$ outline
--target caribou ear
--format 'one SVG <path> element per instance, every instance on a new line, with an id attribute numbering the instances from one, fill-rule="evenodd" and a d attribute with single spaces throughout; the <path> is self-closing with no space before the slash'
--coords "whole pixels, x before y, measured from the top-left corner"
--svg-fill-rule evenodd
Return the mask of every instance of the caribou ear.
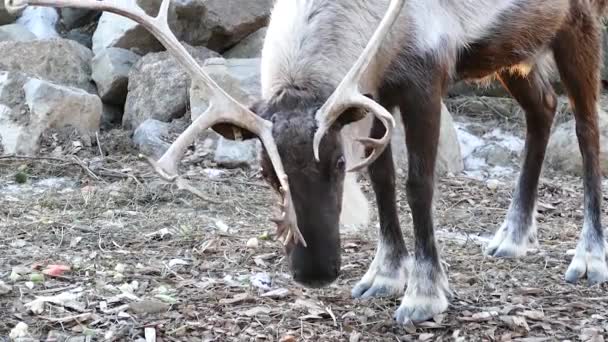
<path id="1" fill-rule="evenodd" d="M 221 135 L 225 138 L 231 140 L 248 140 L 253 139 L 258 137 L 251 132 L 238 127 L 231 124 L 224 123 L 220 123 L 212 126 L 211 128 L 217 133 Z M 257 115 L 261 116 L 260 113 L 264 113 L 265 107 L 266 105 L 264 101 L 258 101 L 249 107 L 250 111 L 251 111 Z"/>

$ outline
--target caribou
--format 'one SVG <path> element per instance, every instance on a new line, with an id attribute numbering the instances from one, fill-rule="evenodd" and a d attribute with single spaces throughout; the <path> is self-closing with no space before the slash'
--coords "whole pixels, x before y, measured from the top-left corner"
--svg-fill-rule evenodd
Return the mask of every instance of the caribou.
<path id="1" fill-rule="evenodd" d="M 571 101 L 584 168 L 584 221 L 576 252 L 565 274 L 565 281 L 574 282 L 586 277 L 590 285 L 608 281 L 608 269 L 600 216 L 601 200 L 601 174 L 599 164 L 598 110 L 601 19 L 608 4 L 608 0 L 275 0 L 262 52 L 261 67 L 262 99 L 246 108 L 218 86 L 190 56 L 170 30 L 166 18 L 171 0 L 163 0 L 157 16 L 151 17 L 139 8 L 133 9 L 116 0 L 5 0 L 8 9 L 17 10 L 29 5 L 87 8 L 113 12 L 133 19 L 149 30 L 206 89 L 211 107 L 194 121 L 159 160 L 147 160 L 165 180 L 187 184 L 178 174 L 178 165 L 186 149 L 201 131 L 211 128 L 229 139 L 259 139 L 263 144 L 260 160 L 264 176 L 281 197 L 277 234 L 283 244 L 295 282 L 311 287 L 323 287 L 337 279 L 340 269 L 340 216 L 345 202 L 345 174 L 367 168 L 378 206 L 380 231 L 376 253 L 366 274 L 352 290 L 352 296 L 364 298 L 392 295 L 404 295 L 395 317 L 398 322 L 423 321 L 447 310 L 452 294 L 434 235 L 433 204 L 436 160 L 442 99 L 451 81 L 497 78 L 524 109 L 527 129 L 522 168 L 506 218 L 485 252 L 495 257 L 518 257 L 524 255 L 530 246 L 537 243 L 535 213 L 539 179 L 558 99 L 547 77 L 552 58 Z M 395 124 L 391 112 L 399 107 L 405 127 L 408 158 L 407 198 L 413 216 L 414 248 L 410 255 L 401 232 L 396 201 L 396 180 L 389 139 Z M 348 127 L 355 127 L 371 117 L 370 131 L 363 137 L 341 134 Z M 366 148 L 362 161 L 353 165 L 352 145 L 358 142 Z"/>

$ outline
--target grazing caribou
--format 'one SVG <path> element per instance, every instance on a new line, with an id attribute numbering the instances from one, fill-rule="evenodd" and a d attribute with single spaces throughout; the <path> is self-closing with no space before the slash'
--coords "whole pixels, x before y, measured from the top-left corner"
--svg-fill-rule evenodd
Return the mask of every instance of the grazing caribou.
<path id="1" fill-rule="evenodd" d="M 590 285 L 608 280 L 603 233 L 600 221 L 601 184 L 597 106 L 601 39 L 600 21 L 608 0 L 275 0 L 262 55 L 262 100 L 247 109 L 230 97 L 202 70 L 171 33 L 166 22 L 169 0 L 163 1 L 157 18 L 109 0 L 5 0 L 8 8 L 21 8 L 27 4 L 63 7 L 83 7 L 114 12 L 128 17 L 148 28 L 206 89 L 212 106 L 183 133 L 159 161 L 149 160 L 158 173 L 169 181 L 182 181 L 177 172 L 179 161 L 198 133 L 210 127 L 228 138 L 261 139 L 264 148 L 260 158 L 266 180 L 283 196 L 281 218 L 277 220 L 279 237 L 283 238 L 294 280 L 311 288 L 327 285 L 338 277 L 340 266 L 339 219 L 343 205 L 344 181 L 348 159 L 344 152 L 355 141 L 340 134 L 345 126 L 359 122 L 369 112 L 375 116 L 369 138 L 356 139 L 366 147 L 368 156 L 348 171 L 356 171 L 368 166 L 380 216 L 380 236 L 376 253 L 367 273 L 352 291 L 354 297 L 406 294 L 395 316 L 399 322 L 426 320 L 447 309 L 450 289 L 435 242 L 432 208 L 442 98 L 451 81 L 497 77 L 525 111 L 527 126 L 526 148 L 522 170 L 508 214 L 486 252 L 497 257 L 515 257 L 523 255 L 530 243 L 536 243 L 535 208 L 538 182 L 557 102 L 547 77 L 545 60 L 551 53 L 574 108 L 577 134 L 584 163 L 585 211 L 583 229 L 574 258 L 566 273 L 566 281 L 574 282 L 586 275 Z M 399 106 L 405 126 L 409 165 L 406 190 L 413 217 L 415 243 L 412 257 L 407 251 L 398 219 L 394 168 L 389 141 L 394 124 L 390 112 Z"/>

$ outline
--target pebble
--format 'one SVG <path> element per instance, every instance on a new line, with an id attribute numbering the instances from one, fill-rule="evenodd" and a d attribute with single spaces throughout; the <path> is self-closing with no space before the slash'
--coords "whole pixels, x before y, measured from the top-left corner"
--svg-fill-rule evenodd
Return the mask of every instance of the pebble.
<path id="1" fill-rule="evenodd" d="M 246 246 L 249 248 L 257 248 L 259 247 L 259 243 L 258 239 L 254 237 L 255 238 L 251 238 L 247 241 Z"/>
<path id="2" fill-rule="evenodd" d="M 491 179 L 486 182 L 486 184 L 487 188 L 491 190 L 495 190 L 499 188 L 500 183 L 498 180 L 494 179 Z"/>

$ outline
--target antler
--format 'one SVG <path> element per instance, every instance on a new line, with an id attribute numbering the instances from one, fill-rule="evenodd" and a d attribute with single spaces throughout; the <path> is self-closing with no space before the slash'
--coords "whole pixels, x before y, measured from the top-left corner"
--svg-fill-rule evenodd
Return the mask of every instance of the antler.
<path id="1" fill-rule="evenodd" d="M 306 247 L 306 243 L 299 230 L 290 192 L 287 176 L 284 170 L 272 133 L 272 123 L 257 116 L 229 95 L 210 77 L 205 72 L 174 35 L 170 29 L 167 21 L 170 0 L 163 0 L 157 16 L 152 18 L 139 6 L 125 6 L 124 1 L 118 0 L 5 0 L 5 8 L 13 13 L 31 5 L 39 6 L 83 8 L 111 12 L 128 18 L 140 24 L 152 33 L 190 74 L 194 78 L 206 87 L 206 93 L 210 94 L 210 105 L 206 112 L 196 119 L 176 140 L 158 161 L 145 157 L 157 173 L 164 179 L 170 182 L 178 182 L 184 189 L 192 191 L 192 187 L 184 186 L 184 180 L 178 178 L 178 163 L 183 157 L 187 148 L 201 132 L 213 126 L 221 123 L 233 125 L 246 130 L 258 136 L 265 148 L 280 182 L 283 200 L 281 205 L 282 211 L 281 219 L 275 220 L 278 226 L 277 231 L 279 239 L 284 236 L 284 244 L 288 244 L 292 240 L 296 245 L 300 242 Z"/>
<path id="2" fill-rule="evenodd" d="M 373 163 L 380 155 L 389 143 L 395 123 L 391 114 L 379 104 L 362 94 L 359 89 L 359 84 L 365 71 L 378 51 L 381 43 L 398 17 L 403 6 L 405 0 L 392 0 L 385 16 L 361 55 L 331 96 L 321 108 L 316 112 L 316 119 L 318 123 L 318 129 L 315 134 L 313 144 L 315 159 L 319 161 L 319 148 L 321 140 L 329 128 L 348 108 L 355 107 L 363 108 L 373 113 L 386 127 L 385 135 L 380 139 L 362 138 L 356 139 L 362 144 L 373 149 L 372 153 L 363 161 L 347 170 L 350 172 L 359 170 Z"/>

